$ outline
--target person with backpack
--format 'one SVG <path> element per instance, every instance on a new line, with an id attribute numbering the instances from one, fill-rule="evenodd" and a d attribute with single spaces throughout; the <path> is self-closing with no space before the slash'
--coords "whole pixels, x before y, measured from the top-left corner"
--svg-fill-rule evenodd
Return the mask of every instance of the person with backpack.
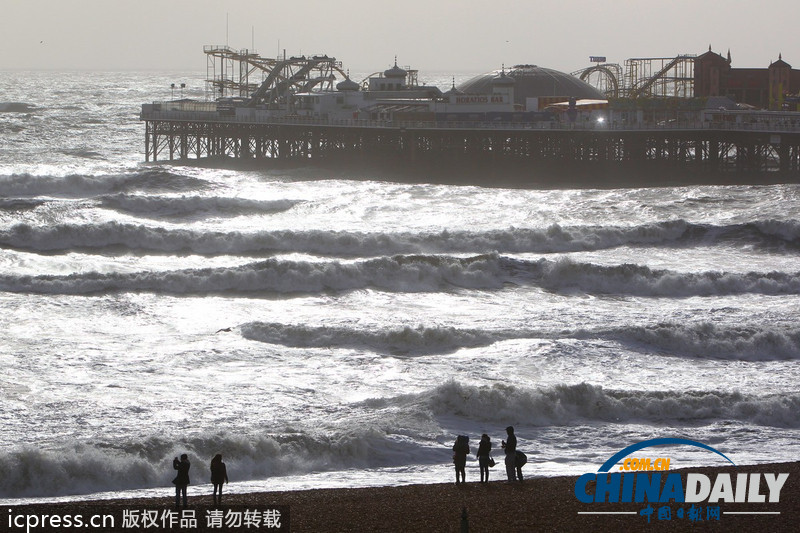
<path id="1" fill-rule="evenodd" d="M 480 483 L 487 483 L 489 479 L 489 467 L 494 465 L 493 459 L 490 458 L 491 444 L 490 438 L 486 433 L 482 434 L 478 449 L 476 453 L 479 462 L 480 474 L 481 478 Z"/>
<path id="2" fill-rule="evenodd" d="M 456 484 L 465 483 L 465 471 L 467 455 L 469 455 L 470 451 L 468 442 L 469 438 L 463 435 L 459 435 L 456 440 L 453 446 L 453 461 L 455 466 L 456 480 Z"/>

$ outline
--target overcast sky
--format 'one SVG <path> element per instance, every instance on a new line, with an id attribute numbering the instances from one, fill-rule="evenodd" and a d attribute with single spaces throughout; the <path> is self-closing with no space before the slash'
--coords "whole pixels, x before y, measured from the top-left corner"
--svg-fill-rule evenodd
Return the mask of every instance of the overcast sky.
<path id="1" fill-rule="evenodd" d="M 589 55 L 602 55 L 619 64 L 632 57 L 671 57 L 684 53 L 701 54 L 711 47 L 724 55 L 730 48 L 734 67 L 765 67 L 782 53 L 785 61 L 800 69 L 800 1 L 609 0 L 603 1 L 571 0 L 323 0 L 0 0 L 0 69 L 81 69 L 98 70 L 163 69 L 205 72 L 204 44 L 226 44 L 237 49 L 253 47 L 264 56 L 276 56 L 282 48 L 290 55 L 325 53 L 343 61 L 344 67 L 359 72 L 382 70 L 391 65 L 396 54 L 400 65 L 433 72 L 481 72 L 507 65 L 529 63 L 569 72 L 589 65 Z"/>

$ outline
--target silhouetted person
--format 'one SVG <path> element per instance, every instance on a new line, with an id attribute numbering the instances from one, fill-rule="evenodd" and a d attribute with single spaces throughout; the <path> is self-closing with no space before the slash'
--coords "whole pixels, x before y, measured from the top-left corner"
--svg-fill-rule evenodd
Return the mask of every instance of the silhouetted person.
<path id="1" fill-rule="evenodd" d="M 222 460 L 222 454 L 217 454 L 211 461 L 210 465 L 211 475 L 211 481 L 213 485 L 213 493 L 214 505 L 221 505 L 223 483 L 228 483 L 228 478 L 225 464 Z"/>
<path id="2" fill-rule="evenodd" d="M 173 461 L 173 468 L 178 471 L 177 475 L 173 481 L 176 487 L 176 508 L 180 507 L 180 499 L 181 493 L 183 498 L 183 507 L 187 508 L 187 487 L 190 482 L 188 473 L 190 468 L 190 463 L 187 454 L 182 454 L 180 460 L 176 457 Z"/>
<path id="3" fill-rule="evenodd" d="M 515 481 L 516 453 L 517 440 L 515 435 L 513 426 L 508 426 L 506 429 L 508 437 L 506 441 L 501 441 L 501 446 L 505 451 L 505 461 L 507 476 L 509 482 Z"/>
<path id="4" fill-rule="evenodd" d="M 479 463 L 481 482 L 482 483 L 488 482 L 489 478 L 490 455 L 491 447 L 491 441 L 489 436 L 486 433 L 482 434 L 478 449 L 476 453 Z"/>
<path id="5" fill-rule="evenodd" d="M 522 468 L 527 462 L 527 456 L 523 452 L 516 450 L 515 463 L 517 478 L 519 481 L 523 481 Z"/>
<path id="6" fill-rule="evenodd" d="M 456 483 L 465 483 L 465 470 L 467 455 L 470 453 L 467 436 L 460 435 L 457 438 L 453 447 L 454 454 L 453 456 L 453 460 L 455 467 L 456 479 Z M 460 482 L 459 479 L 459 474 L 460 476 Z"/>

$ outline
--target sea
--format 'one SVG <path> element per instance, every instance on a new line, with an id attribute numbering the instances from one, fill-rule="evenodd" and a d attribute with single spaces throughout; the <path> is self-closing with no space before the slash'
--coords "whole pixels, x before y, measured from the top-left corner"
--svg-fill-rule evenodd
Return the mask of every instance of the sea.
<path id="1" fill-rule="evenodd" d="M 186 452 L 191 462 L 189 496 L 210 493 L 208 462 L 219 452 L 228 467 L 230 492 L 453 482 L 452 445 L 457 435 L 469 435 L 473 454 L 482 433 L 490 435 L 496 459 L 507 426 L 514 425 L 529 477 L 594 473 L 614 452 L 655 437 L 687 439 L 710 446 L 738 465 L 797 460 L 800 455 L 800 191 L 798 184 L 577 189 L 439 184 L 424 174 L 402 183 L 373 169 L 362 175 L 316 168 L 239 169 L 145 162 L 141 104 L 180 98 L 205 99 L 204 72 L 1 71 L 0 84 L 0 503 L 172 496 L 172 458 Z M 722 465 L 726 459 L 697 446 L 666 446 L 639 455 L 671 458 L 671 467 Z M 449 89 L 451 74 L 431 74 L 423 81 Z M 479 479 L 474 454 L 467 465 L 467 482 Z M 491 479 L 504 478 L 501 465 L 491 470 Z"/>

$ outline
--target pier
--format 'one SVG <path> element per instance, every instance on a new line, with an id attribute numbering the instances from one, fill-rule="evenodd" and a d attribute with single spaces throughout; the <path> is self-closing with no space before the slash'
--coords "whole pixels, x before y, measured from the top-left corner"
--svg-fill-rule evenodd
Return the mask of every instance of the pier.
<path id="1" fill-rule="evenodd" d="M 218 109 L 214 103 L 169 102 L 143 105 L 141 118 L 145 123 L 145 152 L 147 161 L 187 162 L 214 159 L 252 161 L 263 167 L 297 165 L 382 165 L 389 169 L 469 169 L 511 173 L 523 180 L 543 172 L 676 172 L 694 176 L 718 176 L 734 179 L 736 175 L 758 176 L 769 181 L 800 182 L 800 114 L 762 112 L 759 116 L 722 112 L 712 113 L 700 121 L 628 126 L 604 123 L 570 123 L 548 122 L 516 123 L 373 120 L 325 120 L 302 117 L 261 116 L 257 109 Z"/>
<path id="2" fill-rule="evenodd" d="M 235 51 L 228 46 L 207 46 L 203 49 L 207 57 L 206 101 L 174 100 L 143 105 L 140 117 L 145 122 L 145 161 L 171 161 L 185 164 L 233 164 L 263 167 L 313 166 L 379 170 L 380 173 L 447 178 L 456 182 L 470 173 L 486 181 L 504 178 L 523 184 L 577 178 L 588 185 L 611 185 L 623 179 L 634 185 L 662 184 L 665 177 L 687 183 L 735 183 L 800 182 L 800 112 L 777 90 L 773 78 L 790 80 L 796 72 L 781 62 L 767 68 L 771 111 L 742 106 L 726 97 L 711 95 L 695 97 L 694 62 L 720 59 L 713 53 L 630 60 L 623 70 L 605 62 L 580 72 L 579 77 L 526 63 L 480 75 L 450 91 L 418 83 L 417 71 L 397 65 L 357 83 L 342 69 L 341 62 L 325 54 L 265 58 L 250 50 Z M 581 80 L 601 76 L 603 91 Z"/>

